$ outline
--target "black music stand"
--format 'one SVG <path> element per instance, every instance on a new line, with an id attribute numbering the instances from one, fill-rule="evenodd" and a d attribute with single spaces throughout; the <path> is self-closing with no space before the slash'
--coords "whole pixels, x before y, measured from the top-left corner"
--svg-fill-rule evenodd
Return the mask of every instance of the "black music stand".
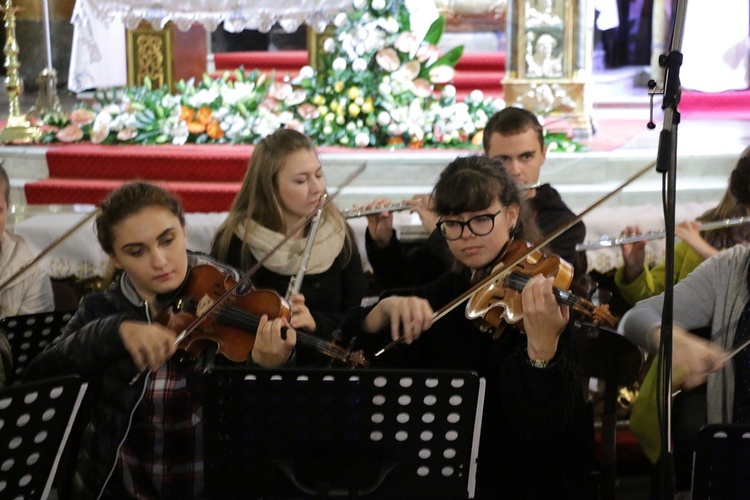
<path id="1" fill-rule="evenodd" d="M 698 500 L 703 499 L 742 500 L 750 498 L 750 478 L 747 473 L 750 468 L 750 424 L 710 424 L 703 427 L 699 433 L 697 446 L 694 458 L 692 498 Z"/>
<path id="2" fill-rule="evenodd" d="M 34 357 L 43 351 L 45 347 L 55 339 L 72 317 L 76 310 L 62 311 L 13 316 L 0 320 L 0 330 L 4 331 L 11 346 L 13 361 L 13 368 L 7 384 L 21 383 L 23 372 Z"/>
<path id="3" fill-rule="evenodd" d="M 0 465 L 0 498 L 42 499 L 47 497 L 51 488 L 57 466 L 74 418 L 80 405 L 84 392 L 81 379 L 76 376 L 68 376 L 4 388 L 0 392 Z"/>
<path id="4" fill-rule="evenodd" d="M 204 431 L 205 435 L 206 488 L 209 498 L 319 498 L 338 497 L 376 499 L 425 498 L 454 500 L 473 496 L 475 466 L 484 390 L 484 384 L 475 373 L 466 371 L 441 371 L 391 370 L 216 368 L 207 375 Z"/>

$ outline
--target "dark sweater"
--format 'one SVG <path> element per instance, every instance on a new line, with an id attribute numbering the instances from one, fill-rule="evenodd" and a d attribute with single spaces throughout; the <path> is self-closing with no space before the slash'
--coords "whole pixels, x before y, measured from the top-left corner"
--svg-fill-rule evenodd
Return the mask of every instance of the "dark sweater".
<path id="1" fill-rule="evenodd" d="M 497 341 L 466 319 L 463 306 L 459 306 L 435 324 L 414 343 L 397 347 L 379 358 L 369 358 L 379 365 L 415 368 L 476 370 L 487 381 L 477 474 L 477 498 L 587 498 L 591 497 L 590 476 L 593 465 L 593 418 L 590 408 L 585 404 L 573 355 L 570 324 L 561 338 L 557 354 L 548 368 L 542 369 L 531 367 L 525 350 L 526 336 L 508 326 Z M 468 276 L 448 272 L 431 284 L 418 290 L 416 294 L 427 299 L 435 311 L 469 287 Z M 360 324 L 371 308 L 361 308 L 347 316 L 341 328 L 345 343 L 356 335 L 358 344 L 369 354 L 386 344 L 389 340 L 387 332 L 371 335 L 360 332 Z"/>

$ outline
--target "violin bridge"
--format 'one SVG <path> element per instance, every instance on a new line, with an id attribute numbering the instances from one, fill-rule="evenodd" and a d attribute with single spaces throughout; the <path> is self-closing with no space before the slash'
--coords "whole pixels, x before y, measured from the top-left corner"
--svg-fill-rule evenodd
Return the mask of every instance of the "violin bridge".
<path id="1" fill-rule="evenodd" d="M 196 316 L 202 316 L 208 309 L 212 307 L 215 302 L 216 301 L 209 296 L 205 294 L 198 303 L 196 309 Z"/>

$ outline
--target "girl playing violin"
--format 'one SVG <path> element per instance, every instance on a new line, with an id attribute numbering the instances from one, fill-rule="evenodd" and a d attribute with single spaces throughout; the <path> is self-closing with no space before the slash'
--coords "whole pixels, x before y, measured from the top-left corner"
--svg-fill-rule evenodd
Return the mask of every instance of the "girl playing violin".
<path id="1" fill-rule="evenodd" d="M 345 339 L 357 335 L 359 342 L 374 350 L 388 340 L 403 337 L 408 346 L 386 352 L 387 363 L 420 368 L 472 369 L 487 379 L 487 387 L 477 475 L 477 490 L 480 498 L 580 498 L 589 496 L 588 478 L 592 466 L 593 428 L 591 414 L 586 409 L 567 332 L 569 320 L 568 307 L 557 304 L 552 287 L 553 278 L 532 276 L 521 293 L 525 335 L 510 325 L 497 340 L 466 318 L 463 310 L 457 308 L 433 323 L 433 311 L 448 303 L 470 287 L 472 273 L 483 274 L 501 261 L 514 239 L 524 239 L 532 232 L 516 184 L 510 175 L 493 160 L 484 156 L 458 157 L 442 172 L 433 192 L 434 211 L 440 216 L 437 225 L 456 261 L 454 269 L 410 297 L 388 296 L 369 308 L 362 308 L 349 314 L 341 327 Z"/>
<path id="2" fill-rule="evenodd" d="M 289 234 L 299 221 L 317 210 L 327 188 L 320 162 L 311 141 L 305 135 L 290 129 L 280 129 L 256 145 L 241 187 L 228 216 L 214 237 L 212 255 L 220 261 L 246 271 L 267 254 L 269 250 L 285 237 L 291 237 L 252 278 L 255 288 L 272 288 L 283 296 L 288 289 L 290 280 L 297 274 L 307 241 L 309 225 L 295 234 Z M 289 297 L 291 308 L 291 326 L 328 340 L 346 311 L 361 304 L 366 287 L 361 261 L 352 231 L 334 205 L 328 203 L 322 214 L 306 268 L 307 272 L 299 292 Z M 298 363 L 303 364 L 313 361 L 306 353 L 298 352 Z"/>
<path id="3" fill-rule="evenodd" d="M 153 185 L 137 182 L 119 187 L 103 201 L 96 219 L 97 238 L 117 272 L 107 291 L 84 297 L 77 312 L 58 338 L 33 361 L 26 372 L 26 377 L 36 379 L 71 374 L 78 374 L 89 382 L 87 397 L 91 403 L 79 417 L 85 420 L 79 449 L 74 451 L 77 458 L 72 484 L 60 485 L 64 491 L 72 487 L 71 498 L 192 498 L 201 496 L 203 486 L 202 425 L 202 383 L 193 363 L 186 363 L 176 351 L 176 333 L 155 321 L 161 310 L 175 301 L 192 268 L 199 265 L 210 265 L 236 278 L 237 272 L 209 258 L 186 250 L 185 218 L 178 200 L 171 194 Z M 282 341 L 280 319 L 270 322 L 262 318 L 251 356 L 253 362 L 268 367 L 283 365 L 292 355 L 297 334 L 291 329 Z"/>

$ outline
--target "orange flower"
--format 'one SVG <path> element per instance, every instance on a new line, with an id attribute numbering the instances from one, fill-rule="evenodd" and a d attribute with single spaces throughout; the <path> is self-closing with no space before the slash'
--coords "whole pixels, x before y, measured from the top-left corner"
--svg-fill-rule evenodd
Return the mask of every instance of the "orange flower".
<path id="1" fill-rule="evenodd" d="M 187 126 L 189 133 L 197 135 L 204 133 L 207 127 L 203 124 L 198 122 L 188 122 Z"/>
<path id="2" fill-rule="evenodd" d="M 187 122 L 193 122 L 195 115 L 195 111 L 193 108 L 183 105 L 180 113 L 179 120 Z"/>
<path id="3" fill-rule="evenodd" d="M 208 125 L 212 120 L 212 112 L 210 108 L 206 106 L 204 106 L 199 109 L 197 114 L 196 121 L 204 125 Z"/>
<path id="4" fill-rule="evenodd" d="M 404 141 L 401 137 L 392 137 L 388 139 L 387 144 L 387 145 L 392 146 L 397 146 L 402 145 Z"/>
<path id="5" fill-rule="evenodd" d="M 216 140 L 222 138 L 225 134 L 223 130 L 221 129 L 220 125 L 217 121 L 213 121 L 207 125 L 206 130 L 208 136 L 212 139 Z"/>
<path id="6" fill-rule="evenodd" d="M 483 143 L 483 137 L 484 131 L 480 130 L 472 137 L 471 144 L 474 145 L 482 145 Z"/>
<path id="7" fill-rule="evenodd" d="M 416 138 L 417 137 L 412 137 L 408 146 L 410 148 L 422 148 L 424 144 L 424 141 Z"/>

